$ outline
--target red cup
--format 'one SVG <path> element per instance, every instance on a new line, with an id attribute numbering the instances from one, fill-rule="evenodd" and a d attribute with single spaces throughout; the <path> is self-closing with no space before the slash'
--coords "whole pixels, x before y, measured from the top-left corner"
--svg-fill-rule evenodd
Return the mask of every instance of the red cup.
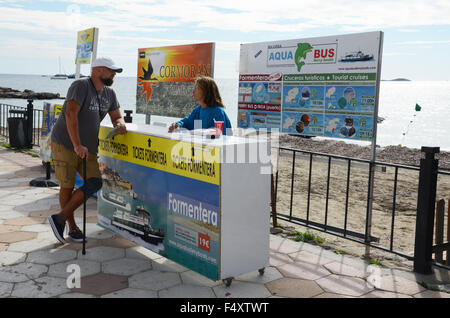
<path id="1" fill-rule="evenodd" d="M 223 128 L 224 122 L 222 121 L 215 121 L 214 124 L 215 124 L 216 134 L 218 135 L 222 135 L 223 133 Z"/>

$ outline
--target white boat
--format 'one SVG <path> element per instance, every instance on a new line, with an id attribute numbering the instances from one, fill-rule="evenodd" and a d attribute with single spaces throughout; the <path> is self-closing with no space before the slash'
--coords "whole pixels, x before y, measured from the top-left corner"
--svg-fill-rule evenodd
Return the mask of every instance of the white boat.
<path id="1" fill-rule="evenodd" d="M 64 80 L 68 78 L 68 75 L 64 74 L 61 73 L 61 66 L 60 57 L 59 60 L 59 73 L 54 75 L 49 78 L 54 79 L 60 79 Z"/>
<path id="2" fill-rule="evenodd" d="M 340 62 L 349 62 L 364 61 L 368 61 L 373 59 L 373 54 L 364 54 L 363 52 L 359 51 L 355 52 L 352 52 L 346 53 L 346 55 L 340 59 Z"/>
<path id="3" fill-rule="evenodd" d="M 56 74 L 52 76 L 51 75 L 51 79 L 64 79 L 64 80 L 68 78 L 68 76 L 64 74 Z"/>

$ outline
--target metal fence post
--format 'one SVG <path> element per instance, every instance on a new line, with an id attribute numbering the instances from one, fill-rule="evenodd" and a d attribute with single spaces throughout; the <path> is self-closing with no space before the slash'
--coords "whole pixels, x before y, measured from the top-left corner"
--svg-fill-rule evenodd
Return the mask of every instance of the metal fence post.
<path id="1" fill-rule="evenodd" d="M 27 118 L 26 139 L 26 143 L 25 147 L 27 148 L 32 149 L 33 145 L 33 137 L 34 133 L 33 128 L 34 117 L 33 106 L 33 101 L 32 99 L 28 99 L 27 110 Z"/>
<path id="2" fill-rule="evenodd" d="M 435 157 L 435 154 L 440 152 L 440 147 L 422 147 L 421 151 L 425 153 L 425 158 L 420 160 L 420 166 L 417 211 L 414 256 L 414 272 L 422 274 L 430 274 L 432 271 L 431 267 L 434 223 L 436 192 L 437 183 L 438 161 Z"/>

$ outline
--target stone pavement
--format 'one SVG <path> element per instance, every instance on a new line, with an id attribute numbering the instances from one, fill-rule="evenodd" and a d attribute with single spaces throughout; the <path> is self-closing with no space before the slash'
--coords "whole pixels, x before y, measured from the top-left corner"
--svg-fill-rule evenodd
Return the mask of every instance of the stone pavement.
<path id="1" fill-rule="evenodd" d="M 63 245 L 56 241 L 46 217 L 59 211 L 58 188 L 35 188 L 28 185 L 31 179 L 46 176 L 40 159 L 0 147 L 0 298 L 13 297 L 33 297 L 115 297 L 176 298 L 180 297 L 201 298 L 259 298 L 278 297 L 301 298 L 345 298 L 349 297 L 368 298 L 450 298 L 450 293 L 435 291 L 423 286 L 432 286 L 446 290 L 450 289 L 450 272 L 436 269 L 434 274 L 425 276 L 402 270 L 371 265 L 360 259 L 345 255 L 339 255 L 331 251 L 312 244 L 295 242 L 280 236 L 270 235 L 270 266 L 265 269 L 264 275 L 260 276 L 257 270 L 234 278 L 231 286 L 227 287 L 220 281 L 212 281 L 188 269 L 102 229 L 96 225 L 96 200 L 89 199 L 87 205 L 87 238 L 86 255 L 82 255 L 80 243 L 69 242 Z M 72 263 L 78 265 L 81 270 L 81 288 L 68 288 L 67 280 L 74 272 Z M 76 211 L 77 224 L 82 225 L 82 208 Z"/>

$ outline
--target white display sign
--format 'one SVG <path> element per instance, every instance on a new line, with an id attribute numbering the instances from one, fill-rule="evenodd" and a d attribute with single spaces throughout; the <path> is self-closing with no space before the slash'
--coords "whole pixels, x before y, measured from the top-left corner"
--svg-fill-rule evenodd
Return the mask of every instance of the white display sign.
<path id="1" fill-rule="evenodd" d="M 376 129 L 377 104 L 383 33 L 378 31 L 365 33 L 246 44 L 241 44 L 238 107 L 238 126 L 244 128 L 276 128 L 285 133 L 342 138 L 350 138 L 360 140 L 372 140 Z"/>

